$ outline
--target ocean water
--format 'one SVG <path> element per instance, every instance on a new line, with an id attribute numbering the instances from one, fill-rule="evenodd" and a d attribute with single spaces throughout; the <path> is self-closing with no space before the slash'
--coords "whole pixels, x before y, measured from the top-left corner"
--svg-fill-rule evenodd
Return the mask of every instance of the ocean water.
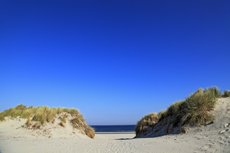
<path id="1" fill-rule="evenodd" d="M 92 126 L 95 130 L 95 132 L 134 132 L 135 130 L 135 125 L 91 125 L 91 128 Z"/>

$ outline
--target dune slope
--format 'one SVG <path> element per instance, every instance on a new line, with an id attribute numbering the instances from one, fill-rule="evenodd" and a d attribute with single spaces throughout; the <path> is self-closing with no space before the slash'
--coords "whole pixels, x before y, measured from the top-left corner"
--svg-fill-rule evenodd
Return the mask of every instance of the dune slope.
<path id="1" fill-rule="evenodd" d="M 133 138 L 136 134 L 96 134 L 95 139 L 91 139 L 87 137 L 84 139 L 79 139 L 76 137 L 66 138 L 68 137 L 56 137 L 50 138 L 34 137 L 27 137 L 22 135 L 26 132 L 22 131 L 21 135 L 19 130 L 27 130 L 25 129 L 16 129 L 14 126 L 14 132 L 18 130 L 18 135 L 11 130 L 9 130 L 13 124 L 9 124 L 7 128 L 3 126 L 5 123 L 0 123 L 0 151 L 3 153 L 12 153 L 16 152 L 18 153 L 31 152 L 40 153 L 38 152 L 48 153 L 53 152 L 58 153 L 67 152 L 71 153 L 78 152 L 86 153 L 105 152 L 119 152 L 117 153 L 132 152 L 136 153 L 143 152 L 150 153 L 154 152 L 169 153 L 167 152 L 183 153 L 218 152 L 222 152 L 229 153 L 230 143 L 230 98 L 220 98 L 217 102 L 215 108 L 212 112 L 215 116 L 214 123 L 206 126 L 196 127 L 189 130 L 187 134 L 173 134 L 156 137 L 140 138 Z"/>

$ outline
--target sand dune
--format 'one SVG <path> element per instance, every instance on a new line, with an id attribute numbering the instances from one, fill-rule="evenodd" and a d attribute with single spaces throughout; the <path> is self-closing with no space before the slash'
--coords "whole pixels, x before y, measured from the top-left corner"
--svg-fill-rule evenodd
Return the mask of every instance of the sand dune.
<path id="1" fill-rule="evenodd" d="M 180 134 L 168 135 L 152 138 L 133 138 L 136 134 L 96 134 L 95 139 L 91 139 L 77 132 L 76 136 L 69 136 L 72 129 L 70 128 L 70 133 L 66 132 L 62 133 L 62 136 L 56 136 L 49 138 L 42 133 L 34 136 L 32 132 L 26 129 L 20 128 L 22 122 L 27 122 L 22 119 L 8 120 L 5 122 L 0 123 L 0 149 L 2 153 L 10 153 L 41 152 L 46 153 L 56 152 L 54 153 L 63 152 L 112 152 L 178 152 L 186 152 L 190 153 L 197 152 L 230 152 L 230 98 L 219 98 L 214 111 L 212 112 L 215 116 L 214 124 L 211 124 L 206 126 L 191 128 L 187 134 Z M 58 130 L 62 130 L 61 127 L 58 127 Z"/>

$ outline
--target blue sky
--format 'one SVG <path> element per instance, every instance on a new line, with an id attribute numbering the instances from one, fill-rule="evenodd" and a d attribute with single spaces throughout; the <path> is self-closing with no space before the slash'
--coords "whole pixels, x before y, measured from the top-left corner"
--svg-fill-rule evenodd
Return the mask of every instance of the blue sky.
<path id="1" fill-rule="evenodd" d="M 1 0 L 0 5 L 0 111 L 14 107 L 19 104 L 30 106 L 66 107 L 79 109 L 90 125 L 101 125 L 134 124 L 145 115 L 152 112 L 158 112 L 178 100 L 182 100 L 200 87 L 204 88 L 213 86 L 217 86 L 222 90 L 230 90 L 230 73 L 229 69 L 230 63 L 230 1 L 202 1 L 198 0 L 190 1 L 139 1 L 135 0 L 107 1 L 82 0 L 78 1 L 35 1 L 31 0 L 17 1 Z"/>

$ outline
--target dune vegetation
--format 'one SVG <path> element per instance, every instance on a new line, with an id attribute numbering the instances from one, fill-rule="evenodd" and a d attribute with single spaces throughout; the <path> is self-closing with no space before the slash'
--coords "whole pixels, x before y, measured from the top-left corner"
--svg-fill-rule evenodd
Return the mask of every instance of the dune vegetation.
<path id="1" fill-rule="evenodd" d="M 0 113 L 0 121 L 4 121 L 6 116 L 7 117 L 14 118 L 18 117 L 22 118 L 27 119 L 26 126 L 27 127 L 31 126 L 36 129 L 42 126 L 45 126 L 46 123 L 53 123 L 55 122 L 55 118 L 59 115 L 59 119 L 62 121 L 58 124 L 64 128 L 67 121 L 68 114 L 73 118 L 70 122 L 72 123 L 73 128 L 76 128 L 84 132 L 88 137 L 93 138 L 94 138 L 95 134 L 95 132 L 93 128 L 88 126 L 85 122 L 85 120 L 78 110 L 77 110 L 73 108 L 72 109 L 66 108 L 50 108 L 46 106 L 38 107 L 32 107 L 34 106 L 26 107 L 27 106 L 21 104 L 13 108 L 11 108 Z M 64 114 L 62 115 L 59 114 Z"/>
<path id="2" fill-rule="evenodd" d="M 230 97 L 230 91 L 225 90 L 222 94 L 220 91 L 217 87 L 211 87 L 206 89 L 205 90 L 201 88 L 184 100 L 182 101 L 178 101 L 169 106 L 167 110 L 163 110 L 158 113 L 152 113 L 145 116 L 139 121 L 138 122 L 135 128 L 136 135 L 138 136 L 146 132 L 149 127 L 153 129 L 157 124 L 161 122 L 161 124 L 165 125 L 169 125 L 173 124 L 173 127 L 178 127 L 187 124 L 190 126 L 194 126 L 205 125 L 209 122 L 213 122 L 214 116 L 208 112 L 214 109 L 216 101 L 216 98 L 226 97 Z"/>

